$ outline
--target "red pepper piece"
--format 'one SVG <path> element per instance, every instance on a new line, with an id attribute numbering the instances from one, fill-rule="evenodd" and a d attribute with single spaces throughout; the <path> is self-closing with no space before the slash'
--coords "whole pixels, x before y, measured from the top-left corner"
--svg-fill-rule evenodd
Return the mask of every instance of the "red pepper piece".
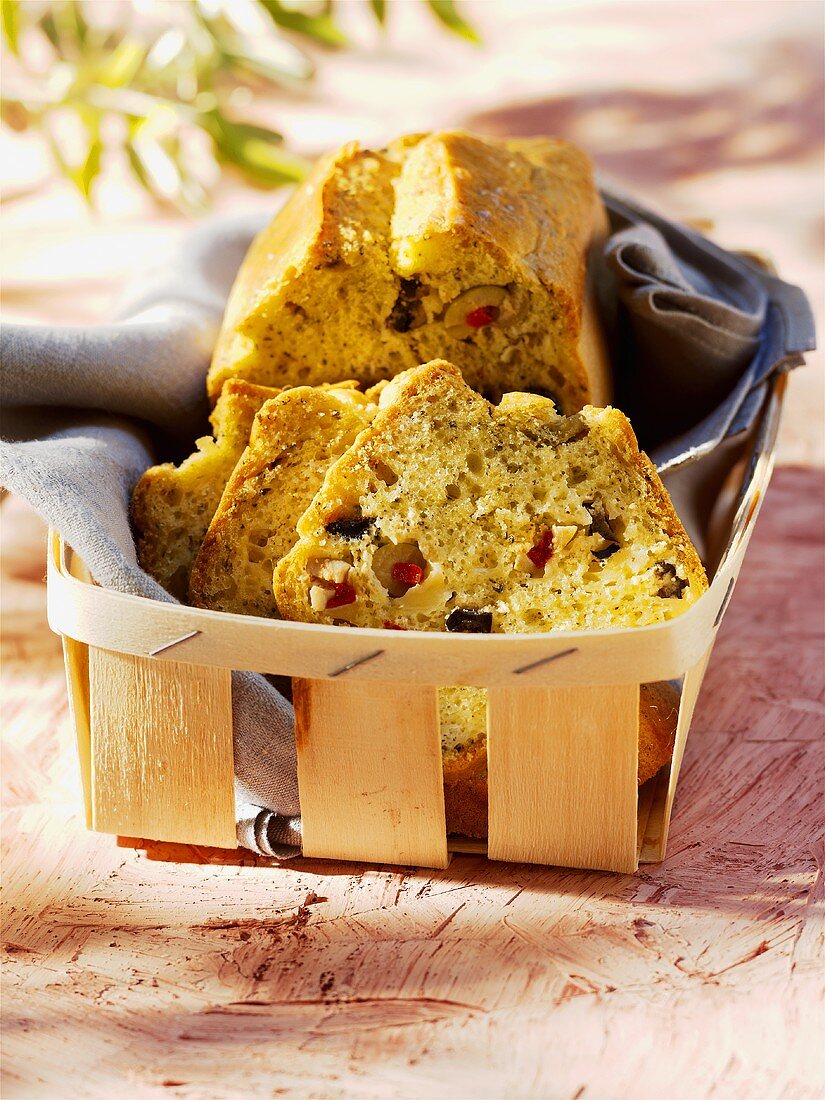
<path id="1" fill-rule="evenodd" d="M 498 319 L 499 313 L 499 309 L 494 306 L 481 306 L 469 312 L 465 317 L 465 324 L 472 328 L 481 328 L 493 323 Z"/>
<path id="2" fill-rule="evenodd" d="M 392 567 L 391 574 L 394 581 L 411 587 L 419 585 L 423 579 L 424 573 L 423 568 L 412 562 L 397 562 Z"/>
<path id="3" fill-rule="evenodd" d="M 382 623 L 384 629 L 400 631 L 405 631 L 407 628 L 387 620 Z"/>
<path id="4" fill-rule="evenodd" d="M 554 548 L 552 530 L 546 529 L 541 535 L 536 543 L 531 550 L 527 552 L 527 556 L 536 568 L 542 569 L 552 557 Z"/>
<path id="5" fill-rule="evenodd" d="M 334 591 L 327 601 L 326 610 L 328 610 L 354 603 L 356 601 L 357 595 L 353 586 L 346 582 L 333 583 Z"/>

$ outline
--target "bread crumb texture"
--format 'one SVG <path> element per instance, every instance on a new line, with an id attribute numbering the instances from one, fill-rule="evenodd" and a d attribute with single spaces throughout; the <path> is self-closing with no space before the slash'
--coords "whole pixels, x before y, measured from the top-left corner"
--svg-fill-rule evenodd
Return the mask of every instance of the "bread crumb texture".
<path id="1" fill-rule="evenodd" d="M 277 612 L 272 587 L 273 566 L 295 543 L 297 521 L 318 491 L 329 464 L 341 456 L 379 410 L 376 402 L 381 386 L 362 394 L 354 381 L 327 387 L 295 387 L 264 403 L 253 423 L 248 444 L 232 472 L 200 548 L 190 578 L 190 602 L 196 606 L 235 613 L 274 616 Z"/>
<path id="2" fill-rule="evenodd" d="M 534 395 L 509 394 L 495 407 L 465 384 L 457 368 L 437 360 L 395 378 L 381 396 L 379 413 L 353 446 L 331 466 L 317 495 L 298 523 L 298 542 L 276 567 L 274 589 L 283 617 L 315 622 L 470 632 L 522 632 L 640 626 L 662 622 L 684 612 L 708 586 L 704 570 L 651 463 L 639 450 L 628 419 L 616 409 L 587 407 L 573 416 L 560 416 L 551 400 Z M 339 562 L 340 586 L 327 601 L 318 591 L 317 576 Z"/>

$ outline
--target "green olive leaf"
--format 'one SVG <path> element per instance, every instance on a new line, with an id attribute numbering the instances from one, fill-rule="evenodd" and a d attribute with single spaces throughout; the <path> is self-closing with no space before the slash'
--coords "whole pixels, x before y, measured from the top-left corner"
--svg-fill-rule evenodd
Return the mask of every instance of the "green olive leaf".
<path id="1" fill-rule="evenodd" d="M 101 172 L 102 158 L 104 147 L 101 138 L 101 124 L 98 112 L 82 108 L 79 114 L 86 128 L 88 144 L 86 152 L 74 173 L 73 180 L 87 202 L 91 203 L 92 187 Z"/>
<path id="2" fill-rule="evenodd" d="M 377 22 L 383 27 L 385 26 L 387 13 L 386 0 L 369 0 L 370 7 Z"/>
<path id="3" fill-rule="evenodd" d="M 351 45 L 328 11 L 317 14 L 309 14 L 292 7 L 287 7 L 278 0 L 258 0 L 259 4 L 267 13 L 275 24 L 279 27 L 313 39 L 321 44 L 333 48 L 342 48 Z"/>
<path id="4" fill-rule="evenodd" d="M 427 0 L 428 6 L 442 24 L 456 34 L 477 45 L 481 44 L 481 38 L 477 31 L 460 15 L 453 0 Z"/>
<path id="5" fill-rule="evenodd" d="M 211 112 L 207 124 L 221 159 L 238 166 L 257 182 L 268 185 L 282 184 L 303 179 L 308 169 L 307 161 L 283 148 L 281 135 L 258 126 L 229 120 L 218 112 Z"/>
<path id="6" fill-rule="evenodd" d="M 95 68 L 95 75 L 98 82 L 108 87 L 121 87 L 131 85 L 138 71 L 146 58 L 146 46 L 136 39 L 128 36 L 122 39 L 112 51 L 107 54 L 102 64 Z"/>
<path id="7" fill-rule="evenodd" d="M 182 172 L 179 164 L 166 145 L 164 132 L 165 126 L 164 121 L 159 114 L 155 113 L 142 120 L 137 120 L 131 129 L 130 140 L 131 148 L 130 161 L 139 168 L 139 174 L 153 194 L 165 202 L 178 203 L 182 201 Z"/>
<path id="8" fill-rule="evenodd" d="M 226 63 L 236 69 L 243 69 L 271 83 L 278 84 L 288 83 L 293 84 L 308 81 L 314 74 L 314 66 L 302 51 L 284 40 L 275 37 L 256 43 L 234 40 L 228 42 L 223 51 Z"/>
<path id="9" fill-rule="evenodd" d="M 0 0 L 2 36 L 14 60 L 14 89 L 0 100 L 0 120 L 14 130 L 36 129 L 47 144 L 56 167 L 90 202 L 108 152 L 125 154 L 136 182 L 156 200 L 189 209 L 202 207 L 223 163 L 238 168 L 250 181 L 272 187 L 304 178 L 308 162 L 285 148 L 282 137 L 275 130 L 237 117 L 258 89 L 298 88 L 313 77 L 316 65 L 301 46 L 344 48 L 352 45 L 338 23 L 335 0 L 194 0 L 168 5 L 168 22 L 145 17 L 152 6 L 133 0 L 104 3 L 94 0 Z M 476 43 L 476 32 L 447 0 L 425 0 L 444 28 Z M 373 19 L 383 28 L 391 11 L 386 0 L 368 0 Z"/>
<path id="10" fill-rule="evenodd" d="M 2 32 L 11 52 L 16 56 L 20 57 L 19 34 L 21 22 L 20 17 L 20 6 L 18 0 L 0 0 L 0 18 L 2 22 Z"/>

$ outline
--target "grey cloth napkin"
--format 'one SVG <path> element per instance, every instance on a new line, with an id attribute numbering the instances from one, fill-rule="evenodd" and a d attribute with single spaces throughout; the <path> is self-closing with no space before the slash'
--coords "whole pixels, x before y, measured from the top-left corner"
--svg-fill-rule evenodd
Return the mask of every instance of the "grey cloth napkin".
<path id="1" fill-rule="evenodd" d="M 149 438 L 134 422 L 101 414 L 85 414 L 79 424 L 77 414 L 60 410 L 19 409 L 3 414 L 2 480 L 9 489 L 33 503 L 39 512 L 81 556 L 98 583 L 133 595 L 169 602 L 176 602 L 138 566 L 128 518 L 128 508 L 132 487 L 152 460 Z M 301 842 L 292 707 L 261 675 L 233 673 L 233 710 L 236 812 L 239 843 L 264 855 L 293 856 Z"/>
<path id="2" fill-rule="evenodd" d="M 665 439 L 701 421 L 730 391 L 757 350 L 768 298 L 758 283 L 745 281 L 740 301 L 726 300 L 721 291 L 702 271 L 677 262 L 658 230 L 645 224 L 618 231 L 607 246 L 606 257 L 616 275 L 620 296 L 632 329 L 635 364 L 640 367 L 635 378 L 635 386 L 644 388 L 652 409 L 667 409 L 666 422 L 660 434 Z"/>
<path id="3" fill-rule="evenodd" d="M 204 375 L 231 283 L 247 247 L 264 220 L 258 216 L 204 223 L 132 290 L 117 322 L 89 329 L 5 325 L 1 333 L 3 418 L 0 456 L 3 485 L 30 502 L 84 560 L 99 583 L 146 598 L 175 601 L 138 567 L 128 517 L 129 497 L 136 481 L 151 462 L 188 453 L 193 439 L 207 431 Z M 801 291 L 768 277 L 693 234 L 637 207 L 627 198 L 606 190 L 604 196 L 617 231 L 605 252 L 622 308 L 627 363 L 643 363 L 660 409 L 652 424 L 662 440 L 653 452 L 662 470 L 696 460 L 731 435 L 749 428 L 759 411 L 770 373 L 800 363 L 798 353 L 814 346 L 810 310 Z M 263 855 L 286 857 L 300 850 L 300 820 L 291 706 L 265 677 L 236 672 L 233 682 L 233 701 L 237 836 L 240 844 Z M 638 404 L 638 379 L 622 371 L 624 402 L 646 448 L 660 441 L 645 436 L 650 404 Z"/>
<path id="4" fill-rule="evenodd" d="M 604 255 L 620 306 L 618 331 L 613 335 L 617 356 L 617 404 L 629 414 L 640 441 L 662 474 L 701 459 L 728 438 L 749 430 L 760 413 L 771 375 L 803 364 L 802 353 L 815 348 L 815 328 L 810 306 L 802 290 L 777 278 L 749 260 L 726 251 L 689 228 L 667 220 L 640 205 L 613 185 L 601 180 L 603 197 L 614 231 L 607 244 Z"/>

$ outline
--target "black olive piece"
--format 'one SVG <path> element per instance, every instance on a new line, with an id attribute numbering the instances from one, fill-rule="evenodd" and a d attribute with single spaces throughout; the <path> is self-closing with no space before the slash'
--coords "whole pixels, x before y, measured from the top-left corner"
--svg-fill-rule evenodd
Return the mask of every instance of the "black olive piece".
<path id="1" fill-rule="evenodd" d="M 618 539 L 616 533 L 612 528 L 603 502 L 599 498 L 595 498 L 591 501 L 583 501 L 584 506 L 591 517 L 591 523 L 587 534 L 598 534 L 607 541 L 618 544 Z"/>
<path id="2" fill-rule="evenodd" d="M 656 595 L 661 598 L 682 598 L 684 589 L 688 587 L 688 582 L 678 577 L 676 571 L 676 567 L 671 563 L 658 563 L 655 567 L 654 573 L 665 581 L 657 591 Z"/>
<path id="3" fill-rule="evenodd" d="M 398 296 L 391 312 L 387 320 L 387 326 L 400 333 L 405 333 L 417 325 L 423 323 L 423 310 L 418 299 L 421 292 L 421 284 L 417 279 L 400 279 Z"/>
<path id="4" fill-rule="evenodd" d="M 351 539 L 359 539 L 375 524 L 375 518 L 345 518 L 334 520 L 325 525 L 325 531 L 331 535 Z"/>
<path id="5" fill-rule="evenodd" d="M 587 436 L 590 430 L 588 425 L 578 415 L 574 414 L 561 420 L 560 422 L 551 424 L 537 424 L 521 429 L 523 435 L 529 440 L 539 446 L 559 447 L 574 442 Z"/>
<path id="6" fill-rule="evenodd" d="M 605 560 L 609 558 L 620 549 L 619 543 L 613 542 L 601 549 L 593 552 L 595 557 L 600 560 Z"/>
<path id="7" fill-rule="evenodd" d="M 476 633 L 490 633 L 492 629 L 492 613 L 473 609 L 457 608 L 450 613 L 446 620 L 447 630 L 451 632 Z"/>

